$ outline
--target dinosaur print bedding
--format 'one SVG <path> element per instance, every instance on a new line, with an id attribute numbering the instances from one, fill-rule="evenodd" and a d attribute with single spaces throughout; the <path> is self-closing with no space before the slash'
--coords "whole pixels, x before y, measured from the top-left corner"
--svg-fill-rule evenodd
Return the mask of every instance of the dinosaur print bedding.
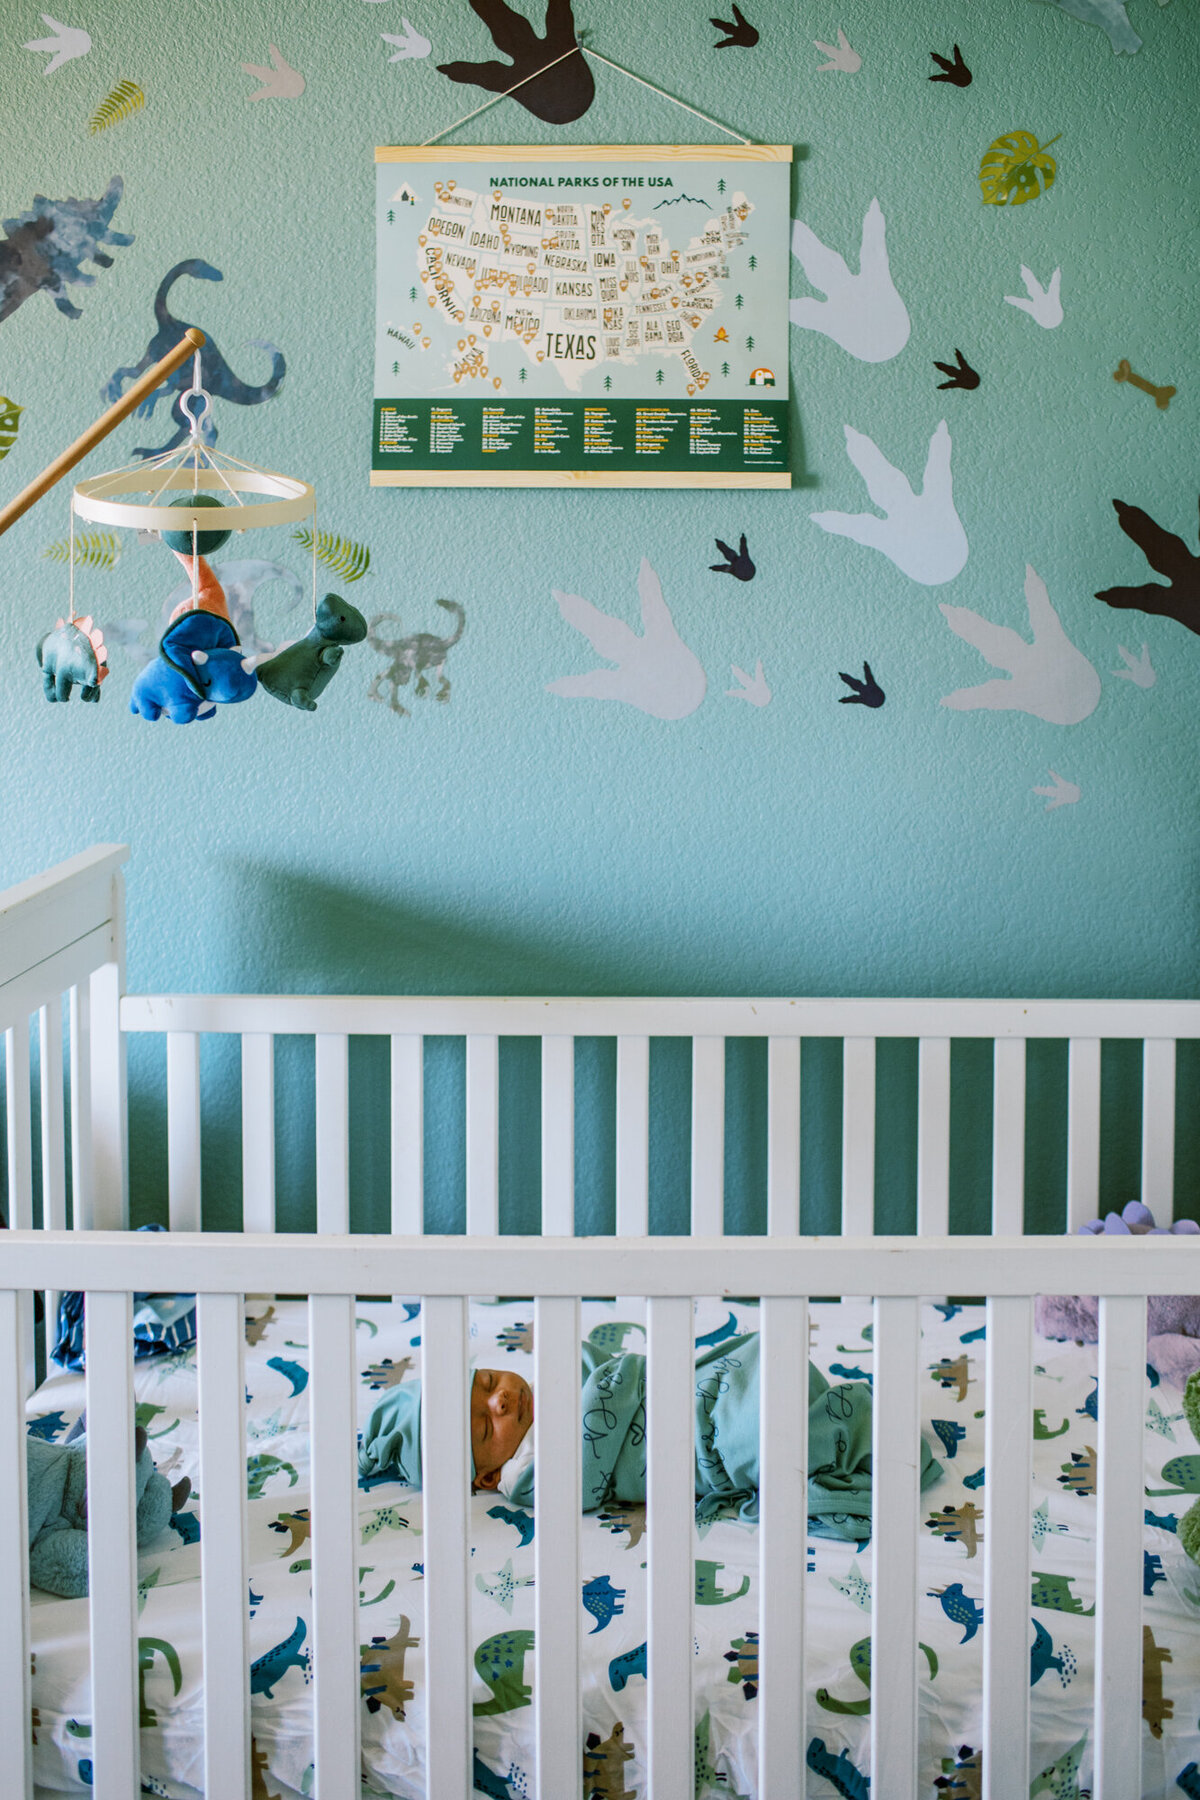
<path id="1" fill-rule="evenodd" d="M 250 1572 L 249 1607 L 255 1800 L 301 1800 L 312 1792 L 307 1396 L 308 1334 L 305 1303 L 249 1299 L 245 1305 Z M 923 1425 L 946 1473 L 923 1497 L 919 1627 L 922 1794 L 967 1800 L 982 1793 L 979 1751 L 986 1471 L 984 1464 L 984 1308 L 943 1303 L 923 1307 Z M 1078 1800 L 1090 1791 L 1097 1393 L 1095 1347 L 1035 1341 L 1030 1646 L 1033 1793 Z M 1170 1390 L 1146 1380 L 1143 1648 L 1143 1800 L 1200 1792 L 1200 1570 L 1182 1554 L 1174 1529 L 1200 1486 L 1200 1455 Z M 424 1687 L 421 1496 L 390 1481 L 360 1489 L 360 1671 L 364 1796 L 424 1797 Z M 581 1622 L 585 1674 L 583 1800 L 646 1800 L 645 1510 L 619 1507 L 583 1519 Z M 534 1515 L 488 1494 L 473 1498 L 475 1790 L 502 1800 L 531 1800 L 535 1792 L 533 1719 Z M 696 1800 L 756 1800 L 757 1530 L 737 1518 L 718 1518 L 695 1530 Z M 202 1504 L 194 1498 L 139 1563 L 143 1792 L 187 1800 L 203 1792 L 199 1574 Z M 807 1800 L 867 1800 L 869 1759 L 871 1550 L 807 1537 Z M 33 1594 L 35 1773 L 38 1798 L 90 1791 L 87 1603 Z M 198 1479 L 195 1348 L 136 1365 L 138 1412 L 160 1469 Z M 383 1387 L 419 1374 L 420 1310 L 414 1301 L 357 1305 L 360 1428 Z M 868 1301 L 812 1304 L 812 1358 L 832 1381 L 870 1379 L 874 1364 Z M 531 1305 L 472 1305 L 472 1356 L 532 1376 Z M 29 1402 L 29 1431 L 61 1442 L 84 1406 L 83 1376 L 56 1373 Z M 636 1304 L 583 1303 L 583 1331 L 599 1344 L 641 1347 L 645 1335 Z M 696 1341 L 708 1345 L 758 1324 L 755 1303 L 697 1301 Z"/>

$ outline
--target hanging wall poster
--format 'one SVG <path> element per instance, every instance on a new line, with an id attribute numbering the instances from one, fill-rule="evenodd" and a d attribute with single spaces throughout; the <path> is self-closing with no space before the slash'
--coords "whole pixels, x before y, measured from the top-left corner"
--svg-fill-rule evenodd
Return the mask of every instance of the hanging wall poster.
<path id="1" fill-rule="evenodd" d="M 788 487 L 789 214 L 791 146 L 663 146 L 376 148 L 377 283 L 372 485 L 529 485 Z"/>

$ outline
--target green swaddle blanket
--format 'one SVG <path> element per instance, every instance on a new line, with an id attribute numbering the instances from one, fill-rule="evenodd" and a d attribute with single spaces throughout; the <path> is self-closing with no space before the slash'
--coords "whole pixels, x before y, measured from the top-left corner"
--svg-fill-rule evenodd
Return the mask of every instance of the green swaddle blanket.
<path id="1" fill-rule="evenodd" d="M 760 1335 L 750 1331 L 705 1349 L 695 1364 L 694 1419 L 696 1517 L 700 1522 L 733 1512 L 749 1521 L 758 1517 Z M 593 1512 L 608 1504 L 646 1501 L 645 1354 L 636 1352 L 609 1353 L 587 1341 L 581 1347 L 582 1511 Z M 871 1388 L 864 1382 L 831 1386 L 811 1362 L 808 1367 L 808 1530 L 811 1534 L 857 1541 L 869 1537 L 871 1526 Z M 401 1480 L 420 1485 L 419 1460 L 414 1460 L 417 1382 L 388 1391 L 373 1410 L 360 1450 L 360 1471 L 375 1475 L 394 1465 Z M 518 1505 L 533 1506 L 536 1470 L 531 1457 L 502 1491 Z M 926 1489 L 943 1471 L 922 1438 L 920 1486 Z"/>

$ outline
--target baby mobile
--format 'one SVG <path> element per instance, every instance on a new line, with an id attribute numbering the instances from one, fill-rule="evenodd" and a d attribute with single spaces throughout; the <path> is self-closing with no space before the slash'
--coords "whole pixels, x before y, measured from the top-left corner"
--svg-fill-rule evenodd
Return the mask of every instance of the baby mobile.
<path id="1" fill-rule="evenodd" d="M 190 327 L 178 345 L 0 513 L 1 534 L 189 356 L 194 356 L 192 384 L 177 402 L 191 424 L 184 444 L 153 459 L 92 477 L 75 485 L 70 502 L 70 582 L 67 614 L 39 642 L 36 652 L 47 700 L 68 701 L 76 687 L 83 702 L 98 702 L 109 668 L 102 632 L 89 615 L 79 616 L 75 603 L 75 518 L 155 533 L 189 574 L 190 592 L 171 615 L 156 656 L 135 679 L 129 710 L 141 718 L 186 723 L 214 718 L 218 706 L 250 700 L 260 686 L 286 704 L 310 712 L 336 673 L 346 646 L 363 640 L 368 628 L 362 613 L 334 593 L 316 599 L 316 532 L 313 528 L 312 584 L 314 623 L 306 636 L 260 661 L 243 654 L 217 571 L 207 562 L 236 532 L 315 518 L 315 492 L 307 482 L 254 466 L 204 444 L 201 431 L 212 401 L 201 384 L 202 331 Z"/>

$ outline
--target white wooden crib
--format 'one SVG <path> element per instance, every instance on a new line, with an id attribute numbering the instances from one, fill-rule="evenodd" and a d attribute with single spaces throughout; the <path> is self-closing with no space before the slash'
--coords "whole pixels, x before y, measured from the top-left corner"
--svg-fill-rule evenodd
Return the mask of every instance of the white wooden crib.
<path id="1" fill-rule="evenodd" d="M 353 1348 L 355 1295 L 422 1295 L 425 1462 L 425 1639 L 429 1800 L 464 1800 L 471 1790 L 466 1296 L 513 1293 L 536 1297 L 537 1492 L 535 1701 L 539 1800 L 579 1794 L 579 1387 L 555 1376 L 577 1364 L 581 1294 L 639 1295 L 648 1298 L 648 1790 L 651 1800 L 693 1800 L 691 1296 L 760 1295 L 764 1339 L 761 1488 L 759 1794 L 785 1800 L 804 1792 L 804 1389 L 809 1295 L 875 1296 L 872 1795 L 916 1800 L 919 1296 L 987 1295 L 987 1406 L 983 1762 L 987 1800 L 1028 1795 L 1030 1387 L 1033 1294 L 1101 1293 L 1094 1800 L 1129 1800 L 1140 1792 L 1142 1475 L 1137 1459 L 1109 1453 L 1141 1430 L 1147 1294 L 1200 1291 L 1200 1246 L 1177 1238 L 1085 1241 L 1064 1234 L 1099 1210 L 1100 1041 L 1144 1041 L 1142 1196 L 1164 1223 L 1173 1207 L 1176 1040 L 1200 1037 L 1200 1001 L 504 999 L 125 994 L 122 847 L 98 847 L 0 896 L 0 1024 L 6 1033 L 9 1230 L 0 1247 L 0 1794 L 31 1795 L 29 1605 L 25 1558 L 25 1401 L 34 1381 L 33 1293 L 86 1289 L 94 1790 L 98 1800 L 129 1800 L 139 1787 L 131 1292 L 194 1290 L 198 1298 L 206 1795 L 250 1796 L 242 1296 L 266 1292 L 310 1295 L 314 1752 L 316 1800 L 359 1800 L 360 1781 Z M 422 1236 L 422 1039 L 432 1033 L 466 1038 L 467 1236 Z M 723 1234 L 724 1039 L 768 1039 L 768 1236 Z M 241 1036 L 246 1233 L 200 1233 L 200 1037 L 210 1031 Z M 874 1237 L 875 1040 L 919 1039 L 918 1235 Z M 995 1040 L 992 1237 L 949 1236 L 950 1041 Z M 692 1236 L 648 1237 L 649 1039 L 692 1039 Z M 131 1031 L 166 1034 L 171 1233 L 136 1237 L 127 1226 L 125 1040 Z M 541 1039 L 542 1236 L 498 1237 L 499 1039 Z M 1027 1040 L 1070 1040 L 1068 1153 L 1063 1237 L 1022 1237 Z M 799 1237 L 801 1039 L 844 1040 L 842 1236 Z M 616 1237 L 574 1238 L 574 1039 L 617 1038 Z M 274 1040 L 287 1033 L 315 1036 L 317 1235 L 275 1233 Z M 350 1234 L 349 1037 L 391 1039 L 391 1235 Z M 30 1107 L 31 1030 L 40 1032 L 40 1106 Z M 64 1106 L 63 996 L 69 996 L 69 1109 Z M 41 1194 L 33 1195 L 32 1117 L 40 1127 Z M 69 1166 L 74 1229 L 65 1230 Z"/>

